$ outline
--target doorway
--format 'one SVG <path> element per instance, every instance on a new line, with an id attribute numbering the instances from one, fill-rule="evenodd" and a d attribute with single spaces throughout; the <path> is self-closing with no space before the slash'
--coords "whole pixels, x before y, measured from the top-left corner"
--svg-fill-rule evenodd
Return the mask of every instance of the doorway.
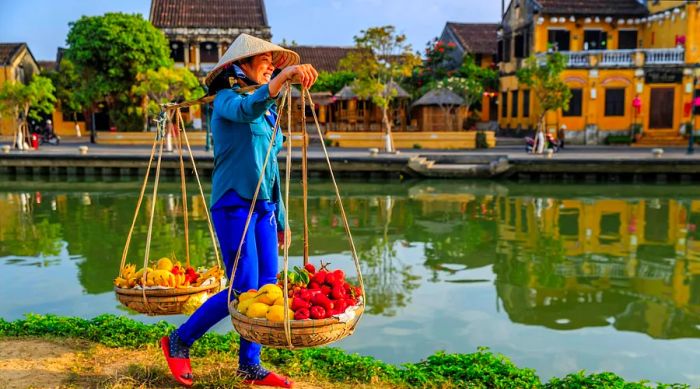
<path id="1" fill-rule="evenodd" d="M 674 112 L 675 90 L 674 88 L 651 88 L 649 124 L 649 129 L 672 129 L 674 121 Z"/>

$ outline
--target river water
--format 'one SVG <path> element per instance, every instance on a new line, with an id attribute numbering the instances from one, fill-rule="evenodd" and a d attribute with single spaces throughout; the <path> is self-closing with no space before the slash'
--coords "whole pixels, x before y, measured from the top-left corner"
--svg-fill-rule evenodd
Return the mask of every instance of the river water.
<path id="1" fill-rule="evenodd" d="M 700 192 L 690 185 L 647 185 L 516 184 L 484 181 L 467 183 L 454 181 L 375 182 L 346 181 L 339 183 L 361 261 L 368 297 L 368 309 L 355 334 L 335 345 L 346 350 L 376 357 L 391 363 L 416 362 L 437 351 L 468 353 L 483 345 L 505 355 L 522 367 L 535 368 L 544 379 L 581 370 L 612 371 L 628 379 L 700 384 L 700 231 Z M 90 318 L 103 313 L 125 315 L 148 323 L 163 319 L 178 325 L 186 316 L 152 318 L 125 310 L 115 299 L 112 288 L 136 202 L 140 182 L 4 181 L 0 196 L 0 316 L 10 321 L 31 312 Z M 355 275 L 331 185 L 312 181 L 309 190 L 310 247 L 313 262 L 324 260 Z M 182 199 L 178 183 L 165 181 L 157 199 L 151 257 L 172 256 L 184 258 Z M 205 220 L 204 205 L 192 186 L 188 190 L 191 259 L 195 265 L 211 265 L 215 259 Z M 295 240 L 291 250 L 291 264 L 301 264 L 301 191 L 293 189 L 290 220 Z M 148 222 L 142 211 L 127 259 L 142 264 Z M 220 332 L 232 330 L 226 319 L 214 328 Z M 149 210 L 153 200 L 147 196 L 143 206 Z"/>

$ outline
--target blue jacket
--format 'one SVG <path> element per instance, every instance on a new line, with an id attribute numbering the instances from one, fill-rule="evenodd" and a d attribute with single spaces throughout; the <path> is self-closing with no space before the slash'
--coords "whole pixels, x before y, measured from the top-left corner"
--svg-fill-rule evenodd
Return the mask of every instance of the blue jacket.
<path id="1" fill-rule="evenodd" d="M 268 85 L 263 85 L 251 94 L 241 94 L 236 91 L 239 87 L 221 90 L 216 94 L 211 121 L 212 135 L 214 142 L 214 168 L 212 182 L 211 204 L 215 207 L 220 199 L 229 191 L 233 191 L 244 199 L 252 200 L 261 172 L 277 115 L 276 110 L 275 99 L 270 97 Z M 257 199 L 271 202 L 276 205 L 276 217 L 279 231 L 284 229 L 285 212 L 282 200 L 279 169 L 276 156 L 282 148 L 283 140 L 282 132 L 278 129 L 275 140 Z"/>

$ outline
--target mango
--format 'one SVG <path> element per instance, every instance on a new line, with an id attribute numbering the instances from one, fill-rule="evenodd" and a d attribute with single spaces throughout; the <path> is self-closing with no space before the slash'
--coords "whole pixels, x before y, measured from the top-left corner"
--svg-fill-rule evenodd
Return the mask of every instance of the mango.
<path id="1" fill-rule="evenodd" d="M 237 306 L 237 310 L 241 313 L 245 315 L 247 312 L 247 311 L 251 304 L 252 304 L 256 301 L 252 299 L 249 299 L 244 301 L 239 301 L 239 302 Z"/>
<path id="2" fill-rule="evenodd" d="M 169 258 L 165 257 L 161 258 L 157 261 L 156 269 L 162 270 L 171 271 L 173 267 L 173 263 L 172 262 Z"/>
<path id="3" fill-rule="evenodd" d="M 262 318 L 266 317 L 267 312 L 270 307 L 264 303 L 256 302 L 251 303 L 246 312 L 246 316 L 253 318 Z"/>
<path id="4" fill-rule="evenodd" d="M 274 305 L 269 308 L 269 309 L 266 315 L 267 320 L 274 322 L 284 322 L 284 306 Z M 288 314 L 289 320 L 294 320 L 294 313 L 292 310 L 288 310 Z"/>
<path id="5" fill-rule="evenodd" d="M 283 292 L 279 286 L 275 284 L 267 284 L 262 287 L 259 290 L 256 297 L 256 301 L 270 306 L 274 304 L 275 300 L 282 296 Z"/>

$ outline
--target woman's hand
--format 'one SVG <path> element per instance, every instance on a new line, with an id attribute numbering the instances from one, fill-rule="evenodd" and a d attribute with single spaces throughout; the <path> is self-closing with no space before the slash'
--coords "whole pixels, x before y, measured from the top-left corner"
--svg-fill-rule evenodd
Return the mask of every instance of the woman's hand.
<path id="1" fill-rule="evenodd" d="M 311 64 L 302 64 L 300 65 L 289 66 L 285 68 L 274 78 L 270 81 L 269 86 L 270 96 L 277 96 L 281 89 L 284 83 L 288 81 L 297 82 L 301 84 L 303 89 L 310 89 L 316 81 L 318 77 L 318 73 Z"/>
<path id="2" fill-rule="evenodd" d="M 284 249 L 285 239 L 285 231 L 278 231 L 278 248 L 280 249 Z M 287 241 L 287 247 L 289 247 L 291 243 L 291 231 L 289 228 L 287 231 L 286 229 Z"/>

